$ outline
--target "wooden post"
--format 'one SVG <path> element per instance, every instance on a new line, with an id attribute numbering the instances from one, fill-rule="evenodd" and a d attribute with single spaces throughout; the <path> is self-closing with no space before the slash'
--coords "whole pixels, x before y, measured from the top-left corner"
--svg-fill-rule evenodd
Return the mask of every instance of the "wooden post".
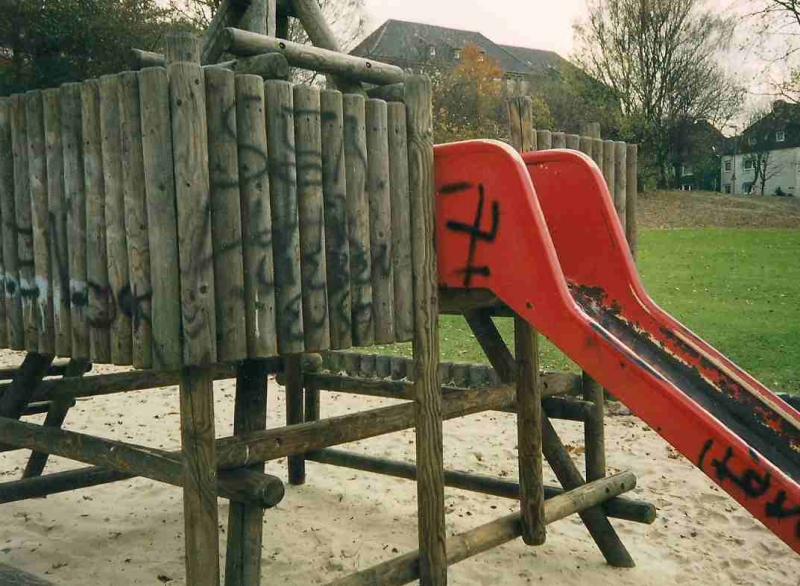
<path id="1" fill-rule="evenodd" d="M 566 134 L 566 148 L 573 150 L 581 150 L 580 141 L 580 136 L 576 134 Z"/>
<path id="2" fill-rule="evenodd" d="M 272 224 L 275 282 L 276 310 L 278 337 L 278 349 L 282 354 L 299 353 L 304 350 L 304 325 L 302 313 L 302 300 L 299 222 L 297 192 L 295 139 L 292 85 L 284 81 L 271 80 L 264 83 L 267 108 L 267 134 L 268 138 Z"/>
<path id="3" fill-rule="evenodd" d="M 602 172 L 604 168 L 604 163 L 603 154 L 604 144 L 601 138 L 592 138 L 592 158 L 597 166 Z"/>
<path id="4" fill-rule="evenodd" d="M 117 293 L 120 310 L 127 313 L 132 335 L 131 358 L 133 366 L 140 368 L 149 368 L 153 366 L 151 260 L 148 235 L 148 220 L 146 196 L 146 182 L 147 172 L 144 167 L 144 153 L 142 124 L 143 120 L 140 98 L 139 75 L 133 72 L 127 72 L 120 75 L 119 99 L 120 103 L 120 122 L 122 165 L 122 185 L 129 281 Z M 158 328 L 170 327 L 170 323 L 158 322 Z M 159 255 L 172 253 L 158 248 Z"/>
<path id="5" fill-rule="evenodd" d="M 165 36 L 164 43 L 164 52 L 167 64 L 181 62 L 200 63 L 200 56 L 202 48 L 196 35 L 188 31 L 183 33 L 172 33 Z"/>
<path id="6" fill-rule="evenodd" d="M 36 353 L 28 353 L 17 371 L 11 384 L 0 397 L 0 417 L 15 419 L 19 418 L 30 400 L 37 386 L 46 375 L 53 360 L 53 356 Z"/>
<path id="7" fill-rule="evenodd" d="M 368 161 L 366 186 L 369 202 L 370 245 L 372 276 L 373 312 L 375 335 L 375 342 L 381 344 L 391 343 L 395 342 L 394 313 L 394 283 L 392 259 L 391 211 L 387 104 L 384 100 L 370 99 L 366 101 L 367 157 Z"/>
<path id="8" fill-rule="evenodd" d="M 557 149 L 562 149 L 566 148 L 566 136 L 564 132 L 552 132 L 552 148 Z"/>
<path id="9" fill-rule="evenodd" d="M 25 349 L 34 352 L 38 349 L 38 317 L 34 301 L 37 296 L 34 279 L 34 257 L 32 233 L 32 212 L 29 191 L 29 179 L 26 110 L 24 95 L 13 95 L 11 99 L 12 133 L 14 177 L 15 218 L 12 222 L 16 232 L 20 295 L 22 299 L 22 311 Z"/>
<path id="10" fill-rule="evenodd" d="M 614 188 L 613 195 L 615 208 L 624 231 L 626 226 L 627 167 L 626 163 L 627 151 L 627 145 L 623 142 L 618 141 L 614 143 Z"/>
<path id="11" fill-rule="evenodd" d="M 130 284 L 128 264 L 128 248 L 126 230 L 126 218 L 129 224 L 133 219 L 127 219 L 124 207 L 124 196 L 122 170 L 123 163 L 121 138 L 120 75 L 107 75 L 100 78 L 100 118 L 103 171 L 105 195 L 105 216 L 108 282 L 109 286 L 109 303 L 113 305 L 109 315 L 110 338 L 110 354 L 111 362 L 118 365 L 128 365 L 132 363 L 132 348 L 133 340 L 130 313 L 124 311 L 128 289 Z"/>
<path id="12" fill-rule="evenodd" d="M 548 130 L 537 130 L 537 143 L 536 150 L 548 150 L 553 148 L 552 143 L 552 133 Z"/>
<path id="13" fill-rule="evenodd" d="M 86 260 L 88 295 L 88 306 L 87 319 L 89 326 L 90 357 L 94 362 L 111 363 L 110 342 L 110 308 L 105 221 L 105 191 L 103 171 L 100 119 L 99 81 L 95 80 L 87 80 L 81 86 L 84 162 L 84 178 L 86 202 Z"/>
<path id="14" fill-rule="evenodd" d="M 439 586 L 447 583 L 447 564 L 445 530 L 442 419 L 442 409 L 438 378 L 439 349 L 437 268 L 435 249 L 435 197 L 433 155 L 432 100 L 430 79 L 423 76 L 410 76 L 406 82 L 406 97 L 411 207 L 412 260 L 414 267 L 414 338 L 413 343 L 416 404 L 416 457 L 418 468 L 417 492 L 418 498 L 418 530 L 420 550 L 419 570 L 421 585 L 426 586 Z"/>
<path id="15" fill-rule="evenodd" d="M 413 339 L 413 291 L 410 212 L 408 164 L 407 130 L 405 106 L 401 103 L 393 102 L 388 104 L 389 144 L 389 177 L 391 208 L 392 255 L 394 279 L 394 293 L 395 337 L 397 341 L 408 341 Z"/>
<path id="16" fill-rule="evenodd" d="M 286 407 L 286 425 L 295 425 L 303 422 L 304 411 L 303 398 L 303 379 L 301 357 L 300 355 L 285 356 L 284 368 Z M 290 485 L 301 485 L 305 483 L 305 460 L 302 455 L 293 455 L 288 457 L 288 476 Z"/>
<path id="17" fill-rule="evenodd" d="M 585 123 L 582 127 L 581 134 L 588 137 L 593 138 L 601 138 L 601 128 L 599 122 L 591 122 L 589 123 Z"/>
<path id="18" fill-rule="evenodd" d="M 345 179 L 344 132 L 342 93 L 332 90 L 326 90 L 321 93 L 321 137 L 322 183 L 324 205 L 326 258 L 331 349 L 349 348 L 352 344 L 352 332 L 350 284 L 350 253 L 348 236 L 347 195 Z"/>
<path id="19" fill-rule="evenodd" d="M 169 79 L 164 68 L 147 68 L 138 73 L 139 95 L 139 107 L 141 118 L 143 172 L 146 207 L 148 248 L 159 252 L 150 256 L 150 289 L 146 288 L 136 294 L 146 295 L 151 292 L 150 315 L 142 314 L 140 319 L 151 325 L 152 344 L 152 365 L 158 369 L 176 369 L 182 365 L 180 282 L 178 240 L 175 180 L 173 158 L 173 142 L 170 110 Z M 137 265 L 132 256 L 130 266 L 135 269 Z"/>
<path id="20" fill-rule="evenodd" d="M 515 321 L 515 346 L 517 365 L 517 417 L 520 505 L 523 541 L 529 545 L 538 545 L 544 543 L 546 538 L 544 518 L 544 485 L 542 467 L 542 407 L 541 386 L 539 382 L 538 337 L 536 332 L 527 322 L 517 317 Z"/>
<path id="21" fill-rule="evenodd" d="M 228 70 L 219 68 L 211 68 L 204 71 L 206 114 L 208 129 L 208 142 L 212 246 L 216 316 L 217 356 L 218 361 L 234 361 L 244 359 L 247 354 L 245 323 L 243 250 L 242 252 L 242 214 L 240 200 L 235 88 L 234 73 Z"/>
<path id="22" fill-rule="evenodd" d="M 346 183 L 349 238 L 352 320 L 352 343 L 359 346 L 367 346 L 374 344 L 373 307 L 373 297 L 371 275 L 370 231 L 369 222 L 369 201 L 366 189 L 367 159 L 365 116 L 365 100 L 361 95 L 347 94 L 343 96 L 344 128 L 344 148 L 346 172 Z"/>
<path id="23" fill-rule="evenodd" d="M 12 119 L 11 98 L 0 98 L 0 218 L 2 218 L 2 262 L 4 270 L 2 285 L 4 296 L 7 337 L 9 348 L 20 351 L 24 346 L 24 337 L 21 298 L 19 288 L 19 279 L 17 249 L 17 236 L 14 227 L 16 222 L 12 130 Z"/>
<path id="24" fill-rule="evenodd" d="M 305 347 L 307 351 L 319 351 L 330 348 L 330 331 L 326 290 L 326 257 L 323 198 L 320 93 L 317 87 L 298 85 L 294 87 L 294 127 L 297 158 L 297 191 L 300 227 L 300 243 Z"/>
<path id="25" fill-rule="evenodd" d="M 637 259 L 638 247 L 637 201 L 638 199 L 638 145 L 634 144 L 627 145 L 626 166 L 626 234 L 630 249 L 634 259 Z"/>
<path id="26" fill-rule="evenodd" d="M 264 512 L 261 507 L 243 503 L 231 502 L 228 521 L 228 533 L 225 581 L 226 586 L 243 586 L 260 584 L 263 523 Z M 246 360 L 237 367 L 236 394 L 234 410 L 234 435 L 266 429 L 267 420 L 267 377 L 271 370 L 269 363 L 263 360 Z M 264 464 L 255 464 L 247 468 L 261 473 L 264 469 Z"/>
<path id="27" fill-rule="evenodd" d="M 585 136 L 580 136 L 579 150 L 591 158 L 593 154 L 593 139 L 589 137 Z"/>
<path id="28" fill-rule="evenodd" d="M 35 310 L 38 334 L 38 351 L 47 354 L 55 354 L 55 339 L 53 321 L 53 306 L 49 233 L 50 225 L 48 210 L 48 196 L 47 191 L 48 183 L 45 146 L 43 99 L 41 91 L 27 92 L 25 97 L 27 133 L 28 163 L 32 235 L 34 259 L 34 274 Z"/>
<path id="29" fill-rule="evenodd" d="M 64 165 L 64 196 L 67 203 L 67 235 L 69 255 L 68 264 L 69 269 L 71 344 L 72 357 L 76 359 L 89 359 L 88 300 L 86 254 L 86 208 L 83 161 L 81 85 L 76 83 L 70 83 L 62 86 L 60 90 L 61 106 L 61 125 Z"/>
<path id="30" fill-rule="evenodd" d="M 582 392 L 584 400 L 592 402 L 592 417 L 584 422 L 585 456 L 586 477 L 587 481 L 596 480 L 605 476 L 606 472 L 604 430 L 604 391 L 600 385 L 584 372 L 582 384 L 583 388 Z"/>
<path id="31" fill-rule="evenodd" d="M 532 98 L 529 96 L 511 98 L 507 102 L 511 145 L 519 150 L 522 147 L 516 145 L 525 145 L 524 151 L 533 151 L 537 150 L 537 140 L 538 132 L 533 128 L 532 109 Z"/>
<path id="32" fill-rule="evenodd" d="M 236 118 L 239 147 L 238 156 L 242 214 L 242 228 L 244 267 L 245 326 L 248 356 L 252 358 L 275 356 L 277 349 L 272 233 L 268 155 L 265 114 L 264 83 L 257 75 L 236 75 Z"/>
<path id="33" fill-rule="evenodd" d="M 54 320 L 54 351 L 58 356 L 71 356 L 71 339 L 69 285 L 69 254 L 67 230 L 67 203 L 65 199 L 65 176 L 60 105 L 60 92 L 57 88 L 43 91 L 44 125 L 46 150 L 48 206 L 50 221 L 50 249 L 51 265 L 50 272 L 53 302 Z"/>
<path id="34" fill-rule="evenodd" d="M 615 158 L 616 146 L 615 142 L 610 140 L 603 140 L 602 168 L 603 174 L 613 203 L 614 200 L 615 188 L 615 167 L 614 162 Z"/>

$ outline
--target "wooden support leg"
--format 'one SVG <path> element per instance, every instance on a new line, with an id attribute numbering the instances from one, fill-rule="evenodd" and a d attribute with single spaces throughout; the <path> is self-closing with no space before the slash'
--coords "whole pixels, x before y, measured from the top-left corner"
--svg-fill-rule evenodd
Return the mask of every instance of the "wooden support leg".
<path id="1" fill-rule="evenodd" d="M 285 382 L 286 412 L 286 421 L 287 425 L 303 423 L 303 392 L 302 359 L 301 355 L 287 355 L 285 359 L 285 366 L 284 370 Z M 288 476 L 290 485 L 301 485 L 305 483 L 305 458 L 301 455 L 288 457 Z"/>
<path id="2" fill-rule="evenodd" d="M 608 563 L 617 567 L 633 567 L 635 564 L 601 507 L 593 507 L 580 513 L 581 518 Z M 542 417 L 542 428 L 543 453 L 559 481 L 567 491 L 586 483 L 580 473 L 547 417 Z M 512 380 L 503 377 L 514 372 L 514 360 L 506 345 L 498 343 L 502 338 L 488 315 L 472 315 L 473 320 L 480 323 L 480 328 L 475 328 L 470 321 L 471 328 L 487 357 L 504 382 L 511 384 Z"/>
<path id="3" fill-rule="evenodd" d="M 69 409 L 74 404 L 74 400 L 68 399 L 53 400 L 50 405 L 43 426 L 60 428 L 63 424 Z M 34 451 L 31 454 L 22 477 L 27 478 L 38 476 L 42 474 L 50 454 Z M 71 360 L 68 365 L 63 375 L 64 378 L 77 378 L 82 376 L 87 370 L 88 361 L 84 360 Z"/>
<path id="4" fill-rule="evenodd" d="M 26 355 L 24 360 L 15 374 L 11 383 L 4 393 L 0 397 L 0 416 L 17 419 L 21 416 L 37 386 L 46 375 L 53 360 L 54 356 L 30 352 Z"/>
<path id="5" fill-rule="evenodd" d="M 184 481 L 183 489 L 186 561 L 186 583 L 195 586 L 219 586 L 219 548 L 218 539 L 217 476 L 213 396 L 213 378 L 206 368 L 186 368 L 182 372 L 180 386 L 180 407 Z"/>
<path id="6" fill-rule="evenodd" d="M 248 586 L 260 584 L 263 523 L 263 511 L 262 507 L 231 501 L 229 514 L 225 580 L 225 586 Z M 234 435 L 265 429 L 267 420 L 267 377 L 273 370 L 265 360 L 245 360 L 237 369 L 234 421 Z M 265 470 L 262 462 L 247 468 L 261 472 Z"/>
<path id="7" fill-rule="evenodd" d="M 515 346 L 517 365 L 517 419 L 518 441 L 518 460 L 520 491 L 520 505 L 523 541 L 529 545 L 539 545 L 544 543 L 546 538 L 544 516 L 544 487 L 542 465 L 542 406 L 541 387 L 539 383 L 538 338 L 536 331 L 523 320 L 515 318 Z"/>
<path id="8" fill-rule="evenodd" d="M 583 393 L 584 400 L 592 403 L 592 417 L 586 420 L 584 424 L 586 477 L 587 481 L 598 480 L 606 475 L 604 424 L 604 389 L 585 372 L 582 377 Z"/>

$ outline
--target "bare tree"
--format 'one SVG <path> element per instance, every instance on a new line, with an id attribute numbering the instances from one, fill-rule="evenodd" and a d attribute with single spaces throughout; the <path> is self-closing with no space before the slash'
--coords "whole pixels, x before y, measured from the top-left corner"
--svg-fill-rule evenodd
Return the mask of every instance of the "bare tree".
<path id="1" fill-rule="evenodd" d="M 750 191 L 751 195 L 757 188 L 761 195 L 765 195 L 765 186 L 768 181 L 779 175 L 782 170 L 782 165 L 775 161 L 771 151 L 767 150 L 760 150 L 752 153 L 746 157 L 752 163 L 754 171 L 754 181 Z"/>
<path id="2" fill-rule="evenodd" d="M 754 34 L 749 36 L 769 40 L 747 47 L 770 66 L 778 65 L 783 74 L 776 79 L 769 80 L 772 94 L 796 103 L 800 102 L 800 67 L 796 61 L 800 50 L 800 0 L 740 0 L 745 6 L 748 15 L 755 24 Z M 767 66 L 767 70 L 773 69 Z"/>
<path id="3" fill-rule="evenodd" d="M 706 8 L 703 0 L 588 0 L 588 17 L 576 26 L 577 61 L 593 76 L 608 86 L 619 101 L 633 139 L 645 144 L 644 152 L 652 159 L 662 186 L 667 186 L 670 175 L 670 135 L 674 126 L 686 120 L 706 120 L 718 126 L 734 114 L 741 102 L 743 92 L 734 80 L 721 69 L 718 57 L 721 50 L 730 43 L 732 22 Z"/>

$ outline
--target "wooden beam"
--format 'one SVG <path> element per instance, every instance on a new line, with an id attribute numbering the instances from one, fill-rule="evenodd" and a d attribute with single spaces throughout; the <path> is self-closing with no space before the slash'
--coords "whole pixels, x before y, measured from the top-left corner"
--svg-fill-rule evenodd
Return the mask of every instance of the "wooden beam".
<path id="1" fill-rule="evenodd" d="M 226 28 L 225 33 L 225 48 L 236 56 L 248 56 L 271 52 L 283 54 L 291 66 L 338 75 L 357 81 L 362 81 L 381 85 L 401 82 L 406 78 L 405 73 L 400 67 L 315 47 L 292 42 L 287 40 L 258 34 L 234 28 Z"/>
<path id="2" fill-rule="evenodd" d="M 544 508 L 545 523 L 549 524 L 575 513 L 597 506 L 606 500 L 630 490 L 636 486 L 636 479 L 632 472 L 624 472 L 613 476 L 587 484 L 546 501 Z M 514 513 L 447 539 L 447 565 L 454 564 L 520 537 L 523 532 L 520 513 Z M 419 551 L 414 551 L 331 583 L 332 586 L 363 586 L 377 584 L 388 586 L 407 584 L 421 577 L 421 556 Z"/>

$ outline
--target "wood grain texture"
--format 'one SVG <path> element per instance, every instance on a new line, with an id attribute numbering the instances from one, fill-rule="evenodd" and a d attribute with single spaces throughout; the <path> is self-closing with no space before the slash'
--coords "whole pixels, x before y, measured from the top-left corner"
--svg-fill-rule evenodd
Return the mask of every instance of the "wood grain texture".
<path id="1" fill-rule="evenodd" d="M 287 426 L 302 424 L 304 416 L 304 397 L 302 363 L 300 355 L 285 356 L 284 368 L 286 404 L 286 422 Z M 287 460 L 289 484 L 297 486 L 305 483 L 305 460 L 302 455 L 290 455 Z"/>
<path id="2" fill-rule="evenodd" d="M 603 156 L 604 144 L 601 138 L 592 138 L 592 158 L 602 173 L 603 169 Z"/>
<path id="3" fill-rule="evenodd" d="M 83 172 L 83 156 L 81 86 L 76 83 L 69 83 L 60 87 L 61 109 L 61 124 L 64 170 L 64 192 L 67 214 L 68 266 L 69 270 L 71 345 L 72 359 L 89 359 L 88 306 L 87 273 L 86 262 L 86 205 Z"/>
<path id="4" fill-rule="evenodd" d="M 236 113 L 240 193 L 241 197 L 244 271 L 245 325 L 248 357 L 255 358 L 277 355 L 274 272 L 268 150 L 265 117 L 266 110 L 263 81 L 256 75 L 236 75 Z"/>
<path id="5" fill-rule="evenodd" d="M 325 224 L 325 236 L 329 321 L 331 348 L 336 349 L 349 348 L 352 344 L 352 330 L 350 280 L 350 258 L 346 179 L 344 147 L 344 127 L 342 94 L 334 90 L 324 90 L 321 94 L 321 126 L 322 181 Z"/>
<path id="6" fill-rule="evenodd" d="M 344 146 L 346 177 L 347 207 L 347 225 L 349 233 L 350 270 L 352 317 L 352 343 L 357 346 L 367 346 L 374 344 L 373 297 L 371 275 L 370 229 L 369 222 L 369 202 L 366 184 L 368 157 L 366 144 L 365 101 L 362 96 L 354 94 L 344 94 L 343 99 L 344 131 Z"/>
<path id="7" fill-rule="evenodd" d="M 390 190 L 392 263 L 394 286 L 394 300 L 395 337 L 397 341 L 403 342 L 413 340 L 413 287 L 410 206 L 406 112 L 403 103 L 388 103 L 389 180 Z"/>
<path id="8" fill-rule="evenodd" d="M 638 145 L 634 144 L 627 145 L 626 164 L 626 235 L 632 254 L 635 260 L 638 255 L 638 227 L 637 210 L 638 188 Z"/>
<path id="9" fill-rule="evenodd" d="M 297 172 L 297 189 L 300 229 L 300 244 L 303 302 L 303 315 L 305 346 L 306 351 L 319 351 L 330 348 L 330 330 L 326 281 L 327 275 L 325 237 L 325 221 L 323 197 L 320 94 L 317 87 L 296 84 L 293 97 Z"/>
<path id="10" fill-rule="evenodd" d="M 394 277 L 393 256 L 391 231 L 392 225 L 387 102 L 377 99 L 367 99 L 366 104 L 366 119 L 368 164 L 366 185 L 369 202 L 370 246 L 372 276 L 373 312 L 375 342 L 381 344 L 395 342 Z"/>
<path id="11" fill-rule="evenodd" d="M 593 138 L 585 136 L 580 136 L 580 143 L 579 147 L 580 151 L 587 155 L 591 158 L 593 153 Z"/>
<path id="12" fill-rule="evenodd" d="M 12 122 L 11 98 L 0 98 L 0 212 L 2 239 L 2 262 L 3 266 L 2 285 L 4 294 L 5 316 L 8 347 L 15 350 L 21 350 L 24 346 L 24 332 L 22 316 L 22 305 L 19 287 L 19 275 L 17 250 L 14 177 L 13 147 L 11 126 Z"/>
<path id="13" fill-rule="evenodd" d="M 245 326 L 244 279 L 244 265 L 242 245 L 242 217 L 239 174 L 235 90 L 235 77 L 232 71 L 218 68 L 210 68 L 205 71 L 206 113 L 208 128 L 208 146 L 210 183 L 211 221 L 216 316 L 217 358 L 221 361 L 241 360 L 247 356 L 247 343 Z"/>
<path id="14" fill-rule="evenodd" d="M 38 348 L 38 334 L 36 301 L 37 295 L 34 279 L 34 257 L 32 233 L 32 209 L 29 188 L 27 129 L 25 99 L 22 95 L 11 96 L 12 134 L 14 177 L 15 220 L 12 225 L 16 231 L 20 294 L 22 299 L 22 313 L 25 350 L 36 352 Z"/>
<path id="15" fill-rule="evenodd" d="M 186 561 L 186 583 L 201 586 L 217 586 L 220 580 L 219 571 L 218 515 L 217 504 L 217 473 L 213 394 L 213 380 L 206 369 L 187 368 L 182 372 L 180 390 L 181 434 L 183 461 L 183 493 Z"/>
<path id="16" fill-rule="evenodd" d="M 605 140 L 603 143 L 602 168 L 604 178 L 608 187 L 608 190 L 613 202 L 614 201 L 615 187 L 615 164 L 614 164 L 616 148 L 616 142 L 609 140 Z"/>
<path id="17" fill-rule="evenodd" d="M 605 401 L 603 388 L 584 371 L 582 379 L 582 393 L 584 400 L 592 402 L 592 417 L 587 420 L 584 425 L 585 456 L 586 481 L 598 480 L 606 475 L 604 419 L 604 405 Z"/>
<path id="18" fill-rule="evenodd" d="M 99 79 L 100 103 L 100 118 L 103 174 L 105 194 L 105 216 L 109 306 L 110 348 L 111 362 L 118 365 L 130 365 L 132 361 L 132 348 L 133 340 L 130 313 L 123 310 L 129 286 L 128 250 L 127 240 L 122 169 L 123 161 L 121 139 L 120 92 L 120 77 L 116 75 L 105 75 Z"/>
<path id="19" fill-rule="evenodd" d="M 105 215 L 105 191 L 103 170 L 100 115 L 99 80 L 88 80 L 81 85 L 83 154 L 85 195 L 86 199 L 86 259 L 88 302 L 88 314 L 90 357 L 94 362 L 111 363 L 110 340 L 111 310 L 112 306 L 108 278 Z"/>
<path id="20" fill-rule="evenodd" d="M 566 148 L 573 150 L 581 150 L 580 143 L 580 136 L 576 134 L 566 134 Z"/>
<path id="21" fill-rule="evenodd" d="M 302 310 L 302 281 L 300 257 L 299 214 L 298 208 L 293 98 L 291 84 L 283 81 L 271 80 L 264 83 L 267 108 L 267 126 L 268 148 L 270 155 L 270 191 L 276 295 L 276 315 L 278 335 L 278 348 L 281 353 L 293 353 L 302 352 L 304 348 L 304 326 Z"/>
<path id="22" fill-rule="evenodd" d="M 442 420 L 442 408 L 438 377 L 439 348 L 438 325 L 438 296 L 435 239 L 435 197 L 433 155 L 432 104 L 430 79 L 423 76 L 410 76 L 406 82 L 406 107 L 407 111 L 412 248 L 414 271 L 414 314 L 415 331 L 413 343 L 416 402 L 416 458 L 418 469 L 418 530 L 420 549 L 420 582 L 424 585 L 443 585 L 447 583 L 447 567 L 445 531 Z"/>
<path id="23" fill-rule="evenodd" d="M 614 175 L 615 177 L 613 194 L 614 204 L 617 214 L 624 231 L 626 226 L 626 209 L 627 187 L 627 144 L 618 140 L 614 144 Z"/>
<path id="24" fill-rule="evenodd" d="M 132 71 L 120 75 L 119 97 L 122 164 L 122 184 L 128 268 L 128 281 L 117 294 L 118 309 L 126 314 L 131 325 L 132 337 L 131 355 L 133 366 L 140 368 L 150 368 L 153 364 L 153 339 L 151 268 L 151 260 L 148 233 L 148 220 L 146 196 L 146 181 L 143 144 L 142 119 L 138 75 Z M 160 329 L 164 324 L 158 323 Z"/>
<path id="25" fill-rule="evenodd" d="M 198 365 L 211 364 L 217 360 L 215 296 L 211 228 L 211 217 L 205 97 L 203 69 L 197 64 L 179 61 L 168 66 L 172 131 L 173 162 L 175 171 L 175 194 L 177 202 L 178 247 L 180 263 L 180 289 L 183 341 L 183 365 Z"/>
<path id="26" fill-rule="evenodd" d="M 515 347 L 517 366 L 517 430 L 518 462 L 520 493 L 520 507 L 523 541 L 529 545 L 539 545 L 545 542 L 546 537 L 544 513 L 544 484 L 542 464 L 542 396 L 539 378 L 539 360 L 538 337 L 536 331 L 520 318 L 515 318 Z"/>
<path id="27" fill-rule="evenodd" d="M 49 234 L 48 197 L 47 193 L 48 183 L 44 127 L 43 95 L 41 91 L 27 92 L 25 99 L 26 112 L 29 182 L 34 260 L 34 277 L 35 307 L 38 335 L 38 347 L 40 352 L 47 354 L 55 354 L 55 345 L 50 251 Z"/>
<path id="28" fill-rule="evenodd" d="M 537 135 L 536 146 L 536 150 L 548 150 L 553 148 L 552 141 L 552 135 L 551 131 L 547 130 L 537 130 L 536 135 Z"/>
<path id="29" fill-rule="evenodd" d="M 177 368 L 182 364 L 181 303 L 179 261 L 176 197 L 170 106 L 169 82 L 166 70 L 162 68 L 147 68 L 138 73 L 140 112 L 141 116 L 144 186 L 146 205 L 148 249 L 159 253 L 150 255 L 150 288 L 142 290 L 141 295 L 150 294 L 151 313 L 149 317 L 150 323 L 158 326 L 152 328 L 152 363 L 155 368 Z M 148 316 L 143 315 L 141 319 L 147 320 Z"/>
<path id="30" fill-rule="evenodd" d="M 65 177 L 60 98 L 60 92 L 57 88 L 43 91 L 43 106 L 46 156 L 49 227 L 50 257 L 51 262 L 50 271 L 54 317 L 54 349 L 57 356 L 71 356 L 70 292 L 69 287 L 69 262 L 67 202 L 65 196 Z"/>
<path id="31" fill-rule="evenodd" d="M 557 149 L 562 149 L 566 148 L 566 136 L 564 132 L 552 132 L 552 148 Z"/>

